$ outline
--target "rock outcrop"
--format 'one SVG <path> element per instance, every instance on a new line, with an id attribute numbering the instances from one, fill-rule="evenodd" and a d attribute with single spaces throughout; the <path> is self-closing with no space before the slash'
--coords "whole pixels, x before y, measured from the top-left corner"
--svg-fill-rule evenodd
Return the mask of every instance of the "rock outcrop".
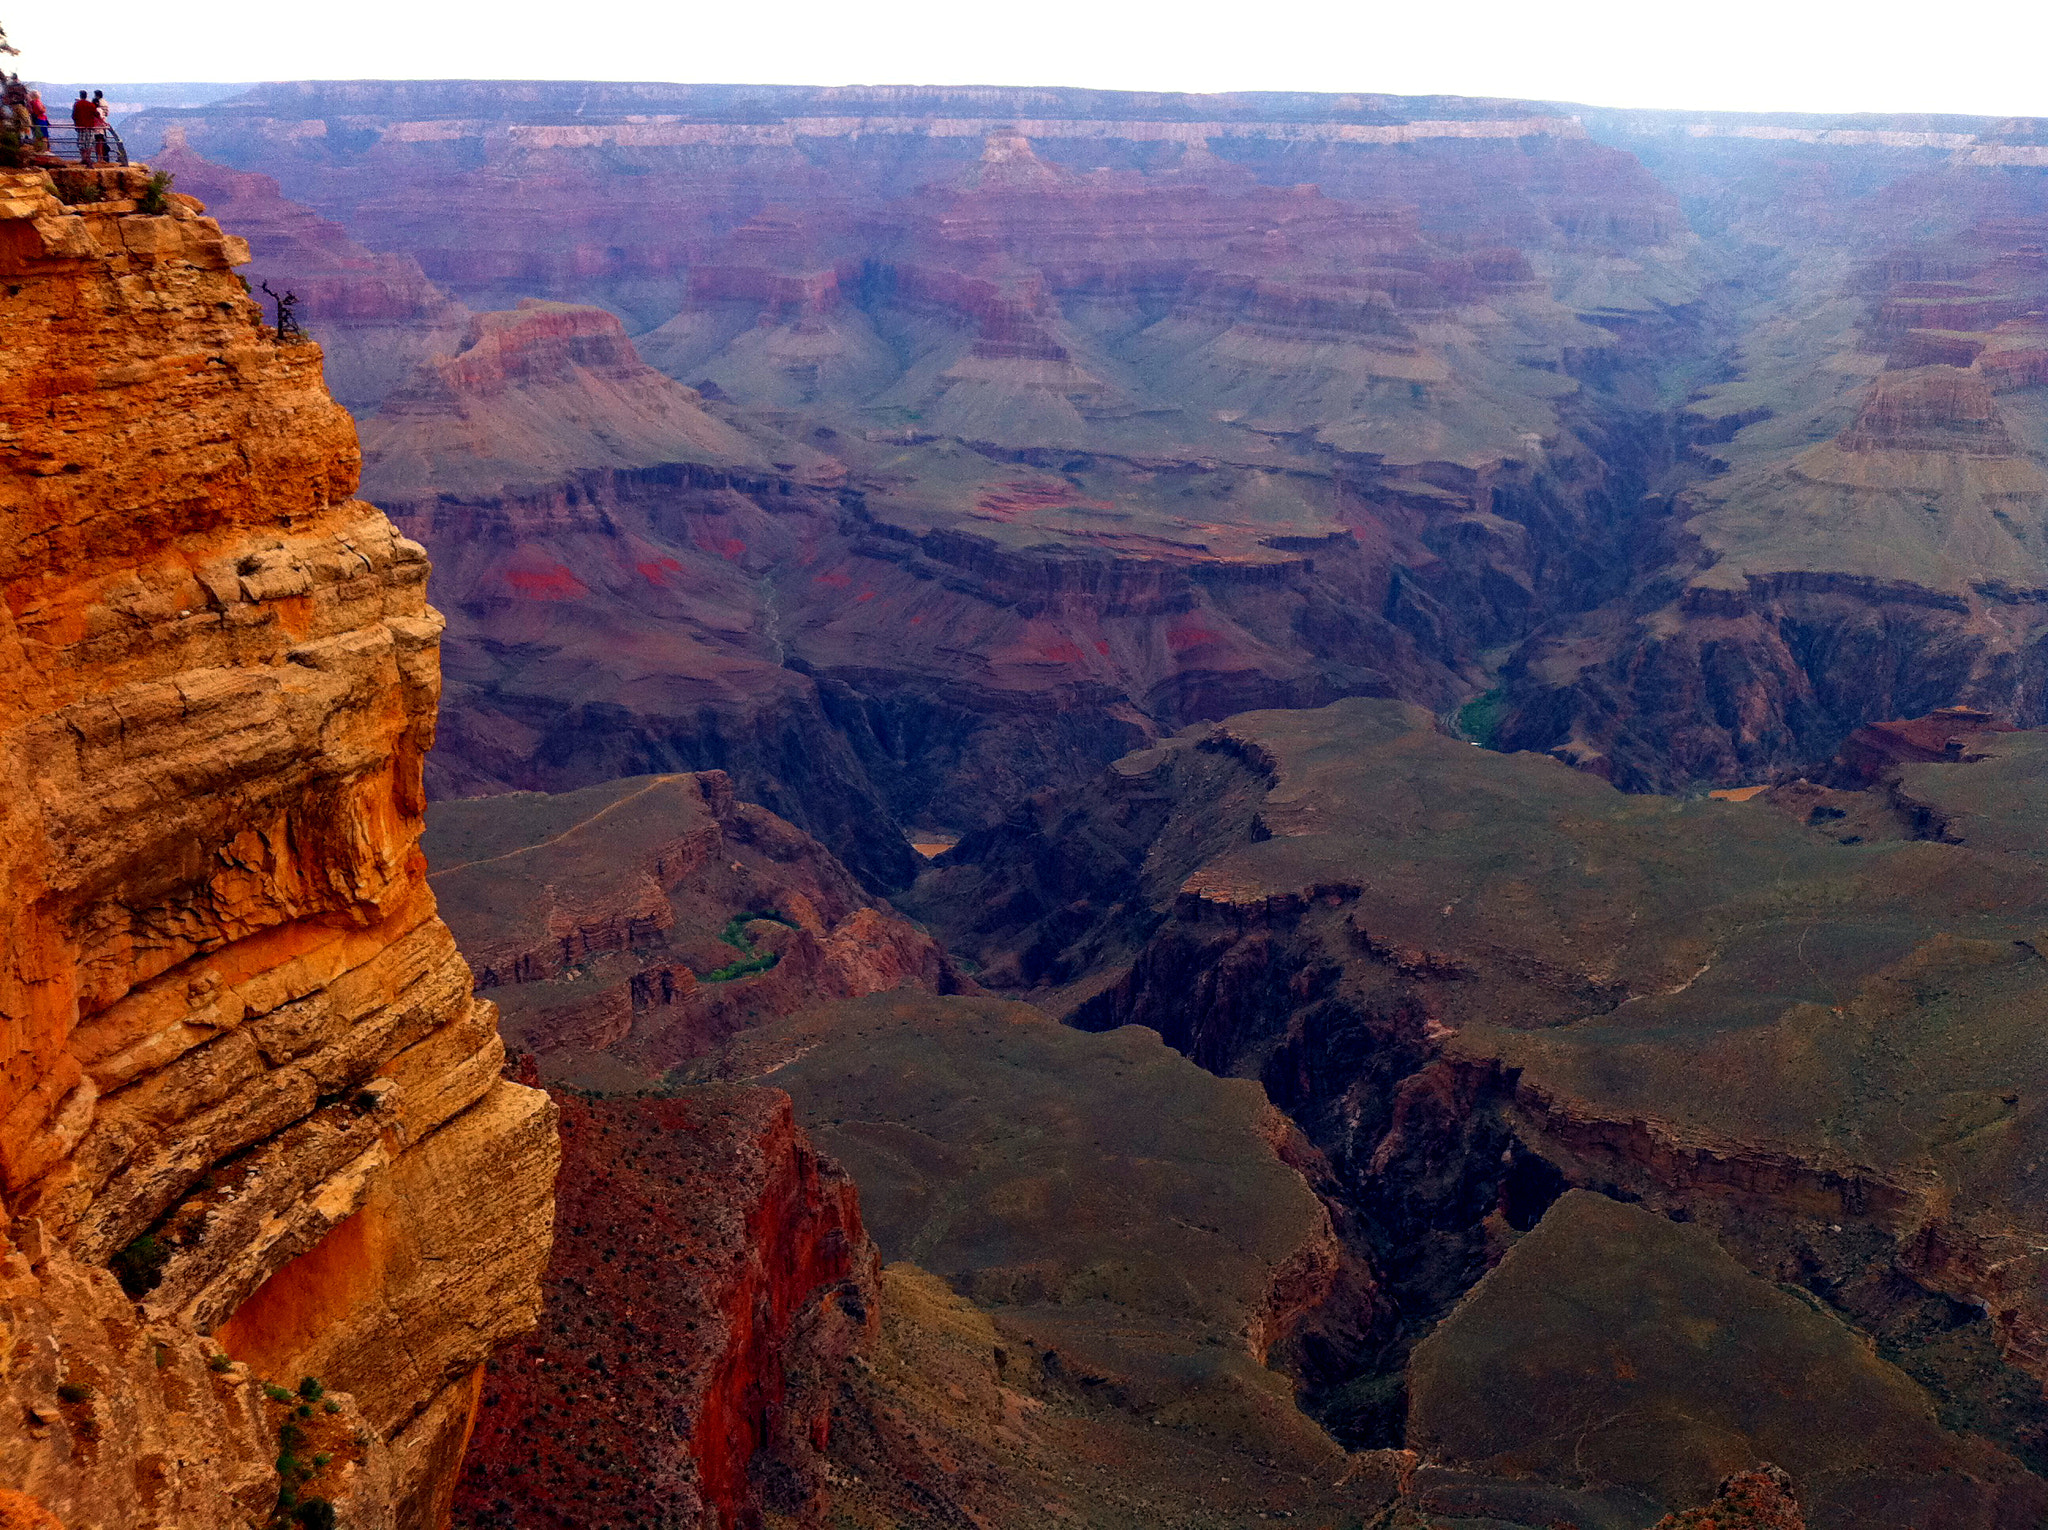
<path id="1" fill-rule="evenodd" d="M 675 1098 L 560 1099 L 564 1156 L 558 1210 L 562 1233 L 547 1272 L 540 1332 L 489 1362 L 477 1427 L 454 1508 L 455 1526 L 627 1524 L 642 1513 L 657 1523 L 730 1528 L 758 1523 L 764 1508 L 798 1524 L 818 1524 L 843 1380 L 873 1345 L 880 1318 L 879 1260 L 864 1231 L 852 1182 L 814 1150 L 794 1121 L 788 1096 L 771 1089 L 719 1087 Z"/>
<path id="2" fill-rule="evenodd" d="M 642 1088 L 743 1030 L 821 1003 L 905 987 L 947 994 L 972 988 L 932 939 L 868 894 L 818 843 L 755 805 L 737 801 L 723 772 L 636 778 L 553 796 L 525 792 L 432 805 L 426 838 L 433 888 L 476 973 L 478 990 L 499 1002 L 507 1040 L 538 1057 L 542 1077 L 552 1081 Z"/>
<path id="3" fill-rule="evenodd" d="M 427 280 L 412 257 L 366 250 L 342 227 L 283 197 L 274 177 L 215 165 L 191 150 L 182 131 L 173 130 L 151 168 L 172 175 L 179 191 L 199 198 L 222 223 L 248 242 L 251 256 L 246 276 L 257 300 L 275 312 L 271 293 L 299 298 L 298 317 L 322 348 L 327 386 L 336 399 L 354 411 L 366 413 L 408 380 L 424 359 L 456 350 L 467 320 L 466 310 Z"/>
<path id="4" fill-rule="evenodd" d="M 435 498 L 470 501 L 545 492 L 584 473 L 641 469 L 692 461 L 714 470 L 771 473 L 760 447 L 722 420 L 705 413 L 697 395 L 640 361 L 616 317 L 600 309 L 529 299 L 515 311 L 474 316 L 450 354 L 430 359 L 397 390 L 362 431 L 368 483 L 380 498 L 402 505 Z"/>
<path id="5" fill-rule="evenodd" d="M 280 1501 L 280 1422 L 250 1378 L 320 1378 L 357 1431 L 305 1490 L 344 1503 L 352 1524 L 430 1527 L 444 1514 L 487 1353 L 533 1322 L 548 1241 L 556 1139 L 546 1096 L 500 1080 L 501 1042 L 424 879 L 421 769 L 433 735 L 439 619 L 425 603 L 426 556 L 358 499 L 354 429 L 321 385 L 319 348 L 276 343 L 232 271 L 249 253 L 182 195 L 149 213 L 145 171 L 0 172 L 0 509 L 6 598 L 0 760 L 9 791 L 0 880 L 9 890 L 1 977 L 0 1170 L 8 1238 L 4 1406 L 30 1426 L 0 1434 L 7 1479 L 69 1525 L 264 1525 Z M 337 1414 L 308 1405 L 307 1436 Z"/>

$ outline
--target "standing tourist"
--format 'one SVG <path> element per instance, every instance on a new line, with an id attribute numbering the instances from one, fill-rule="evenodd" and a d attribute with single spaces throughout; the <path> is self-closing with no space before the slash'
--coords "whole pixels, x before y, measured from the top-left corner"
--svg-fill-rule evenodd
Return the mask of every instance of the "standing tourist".
<path id="1" fill-rule="evenodd" d="M 11 77 L 0 76 L 0 80 L 4 80 L 4 121 L 15 133 L 19 144 L 27 148 L 32 142 L 34 127 L 29 105 L 29 93 L 17 74 Z"/>
<path id="2" fill-rule="evenodd" d="M 35 137 L 35 146 L 38 152 L 48 151 L 50 131 L 46 107 L 38 91 L 31 89 L 28 95 L 28 106 Z"/>
<path id="3" fill-rule="evenodd" d="M 71 116 L 77 138 L 79 156 L 82 163 L 91 163 L 91 145 L 92 131 L 98 114 L 86 91 L 81 90 L 71 106 Z"/>

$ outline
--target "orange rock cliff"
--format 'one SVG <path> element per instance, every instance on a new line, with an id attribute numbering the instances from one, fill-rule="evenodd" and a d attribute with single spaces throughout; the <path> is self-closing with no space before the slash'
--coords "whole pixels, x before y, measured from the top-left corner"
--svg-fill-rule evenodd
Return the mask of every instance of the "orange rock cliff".
<path id="1" fill-rule="evenodd" d="M 503 1044 L 424 879 L 421 764 L 435 724 L 440 618 L 425 602 L 426 555 L 355 495 L 359 458 L 352 422 L 323 387 L 318 346 L 276 343 L 232 269 L 248 252 L 183 196 L 150 215 L 141 170 L 0 173 L 0 855 L 0 1521 L 43 1523 L 24 1496 L 68 1526 L 261 1526 L 290 1499 L 328 1498 L 348 1526 L 428 1527 L 444 1522 L 487 1354 L 534 1323 L 550 1243 L 558 1138 L 548 1097 L 501 1078 Z M 280 1393 L 310 1375 L 331 1390 L 303 1404 Z"/>

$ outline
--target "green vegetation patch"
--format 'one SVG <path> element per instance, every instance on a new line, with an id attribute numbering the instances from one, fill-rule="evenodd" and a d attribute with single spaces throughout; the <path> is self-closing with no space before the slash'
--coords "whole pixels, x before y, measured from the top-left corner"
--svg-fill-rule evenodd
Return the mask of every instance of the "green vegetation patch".
<path id="1" fill-rule="evenodd" d="M 312 1416 L 311 1403 L 324 1398 L 325 1386 L 314 1376 L 303 1377 L 295 1392 L 268 1381 L 262 1383 L 265 1396 L 273 1403 L 288 1405 L 297 1403 L 278 1425 L 279 1453 L 274 1462 L 279 1481 L 278 1497 L 269 1524 L 273 1530 L 337 1530 L 338 1515 L 330 1499 L 303 1490 L 333 1462 L 332 1452 L 316 1451 L 307 1460 L 303 1453 L 311 1438 L 299 1420 Z M 338 1411 L 330 1401 L 329 1411 Z"/>
<path id="2" fill-rule="evenodd" d="M 774 967 L 779 960 L 779 953 L 759 951 L 745 933 L 748 926 L 757 921 L 776 923 L 788 928 L 795 928 L 791 921 L 772 913 L 744 911 L 729 920 L 718 938 L 743 953 L 742 959 L 716 969 L 701 979 L 706 982 L 727 982 L 764 972 Z"/>
<path id="3" fill-rule="evenodd" d="M 172 209 L 168 198 L 174 178 L 170 173 L 159 171 L 152 174 L 137 199 L 137 212 L 148 215 L 164 215 Z"/>

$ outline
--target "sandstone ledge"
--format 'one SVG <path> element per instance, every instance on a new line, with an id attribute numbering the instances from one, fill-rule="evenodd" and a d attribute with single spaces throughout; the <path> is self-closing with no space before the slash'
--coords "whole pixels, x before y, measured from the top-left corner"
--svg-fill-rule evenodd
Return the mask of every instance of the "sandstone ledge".
<path id="1" fill-rule="evenodd" d="M 239 1368 L 235 1391 L 207 1363 L 221 1348 L 278 1381 L 311 1374 L 360 1399 L 361 1446 L 347 1489 L 323 1487 L 351 1526 L 429 1526 L 443 1516 L 481 1364 L 495 1342 L 532 1324 L 552 1217 L 553 1111 L 543 1095 L 499 1079 L 502 1044 L 424 881 L 421 769 L 438 699 L 438 616 L 425 604 L 425 555 L 355 494 L 359 460 L 352 425 L 322 387 L 318 346 L 277 344 L 232 269 L 248 251 L 183 196 L 154 217 L 136 209 L 146 172 L 0 172 L 0 581 L 0 775 L 6 802 L 0 881 L 8 891 L 0 972 L 0 1235 L 28 1252 L 8 1265 L 0 1407 L 48 1410 L 51 1387 L 100 1399 L 91 1428 L 56 1409 L 44 1431 L 6 1444 L 8 1475 L 68 1525 L 262 1525 L 277 1501 L 277 1426 Z"/>

